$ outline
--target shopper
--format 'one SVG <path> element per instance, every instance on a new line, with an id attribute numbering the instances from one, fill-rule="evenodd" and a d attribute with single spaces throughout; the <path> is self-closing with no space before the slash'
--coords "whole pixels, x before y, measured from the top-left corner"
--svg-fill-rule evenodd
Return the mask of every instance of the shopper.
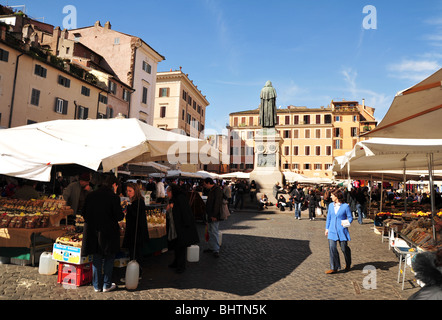
<path id="1" fill-rule="evenodd" d="M 115 193 L 118 186 L 118 182 L 115 176 L 111 174 L 103 175 L 103 179 L 98 189 L 90 193 L 86 198 L 82 214 L 85 221 L 83 235 L 82 250 L 82 254 L 87 255 L 93 255 L 93 276 L 92 283 L 96 292 L 102 291 L 106 292 L 116 289 L 116 284 L 111 282 L 115 255 L 120 251 L 120 237 L 118 221 L 122 220 L 124 217 L 120 204 L 120 199 Z"/>
<path id="2" fill-rule="evenodd" d="M 250 189 L 249 193 L 251 202 L 253 203 L 256 199 L 257 189 L 257 185 L 255 181 L 256 180 L 252 180 L 250 185 Z"/>
<path id="3" fill-rule="evenodd" d="M 442 300 L 442 249 L 440 249 L 436 252 L 423 252 L 416 255 L 412 262 L 412 268 L 416 274 L 415 277 L 424 283 L 424 286 L 416 293 L 409 297 L 409 300 Z"/>
<path id="4" fill-rule="evenodd" d="M 184 273 L 186 266 L 186 253 L 187 247 L 199 243 L 199 237 L 196 227 L 193 213 L 185 194 L 176 184 L 170 184 L 166 189 L 167 195 L 170 200 L 166 211 L 169 213 L 169 232 L 171 228 L 175 231 L 175 236 L 170 238 L 169 243 L 169 249 L 173 249 L 175 253 L 174 261 L 168 267 L 175 268 L 177 273 Z"/>
<path id="5" fill-rule="evenodd" d="M 315 220 L 315 213 L 316 207 L 320 206 L 319 205 L 315 192 L 313 189 L 309 189 L 308 195 L 307 197 L 309 213 L 309 220 Z"/>
<path id="6" fill-rule="evenodd" d="M 273 185 L 273 190 L 272 190 L 273 195 L 276 200 L 277 203 L 278 201 L 278 195 L 281 191 L 281 187 L 279 182 L 276 182 L 274 186 Z"/>
<path id="7" fill-rule="evenodd" d="M 298 185 L 296 190 L 294 190 L 294 196 L 293 194 L 295 206 L 295 219 L 299 219 L 301 218 L 301 214 L 302 206 L 305 200 L 305 195 L 300 185 Z"/>
<path id="8" fill-rule="evenodd" d="M 241 210 L 243 209 L 244 201 L 244 195 L 246 188 L 246 184 L 244 181 L 240 180 L 236 182 L 235 187 L 235 196 L 234 209 L 236 210 L 239 203 L 239 209 Z"/>
<path id="9" fill-rule="evenodd" d="M 146 206 L 139 187 L 139 184 L 132 183 L 128 183 L 126 187 L 126 193 L 130 200 L 130 204 L 127 205 L 126 220 L 126 228 L 124 237 L 122 247 L 129 249 L 130 259 L 138 262 L 140 269 L 139 274 L 141 278 L 142 270 L 143 247 L 149 240 L 149 236 L 146 215 Z"/>
<path id="10" fill-rule="evenodd" d="M 74 214 L 67 216 L 67 224 L 71 225 L 75 224 L 75 219 L 77 214 L 81 215 L 87 195 L 91 192 L 91 188 L 89 184 L 90 180 L 90 172 L 86 172 L 79 175 L 79 180 L 71 183 L 64 189 L 63 194 L 63 198 L 66 202 L 66 204 L 72 208 Z M 64 220 L 59 223 L 63 224 Z"/>
<path id="11" fill-rule="evenodd" d="M 346 222 L 350 225 L 353 220 L 349 205 L 344 202 L 344 196 L 342 192 L 338 190 L 336 190 L 331 193 L 331 198 L 333 202 L 329 205 L 328 209 L 325 234 L 328 238 L 329 243 L 330 261 L 330 269 L 326 271 L 326 274 L 332 274 L 337 272 L 341 268 L 339 254 L 337 248 L 337 244 L 339 243 L 345 259 L 346 264 L 345 271 L 349 271 L 351 266 L 351 251 L 347 241 L 350 241 L 350 236 Z"/>
<path id="12" fill-rule="evenodd" d="M 213 253 L 214 257 L 219 257 L 219 252 L 220 248 L 219 243 L 219 223 L 220 219 L 223 194 L 222 190 L 217 186 L 211 178 L 206 178 L 203 182 L 203 187 L 208 190 L 208 196 L 206 204 L 206 210 L 208 226 L 209 239 L 208 244 L 209 248 L 203 251 L 206 253 Z"/>
<path id="13" fill-rule="evenodd" d="M 361 188 L 358 188 L 356 192 L 356 207 L 358 214 L 358 223 L 361 224 L 363 223 L 363 218 L 365 217 L 366 211 L 366 202 L 365 189 Z"/>
<path id="14" fill-rule="evenodd" d="M 165 188 L 164 184 L 161 179 L 157 179 L 156 184 L 156 202 L 162 204 L 164 203 L 165 199 Z"/>

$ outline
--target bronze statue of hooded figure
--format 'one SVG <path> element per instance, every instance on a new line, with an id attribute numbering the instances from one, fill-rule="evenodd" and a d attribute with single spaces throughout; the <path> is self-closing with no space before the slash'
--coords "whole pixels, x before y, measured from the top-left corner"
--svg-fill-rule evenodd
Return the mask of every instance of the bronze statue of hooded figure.
<path id="1" fill-rule="evenodd" d="M 267 81 L 260 94 L 261 101 L 259 109 L 259 124 L 264 128 L 271 128 L 275 127 L 277 123 L 276 106 L 276 98 L 277 96 L 276 91 L 272 85 L 271 81 Z"/>

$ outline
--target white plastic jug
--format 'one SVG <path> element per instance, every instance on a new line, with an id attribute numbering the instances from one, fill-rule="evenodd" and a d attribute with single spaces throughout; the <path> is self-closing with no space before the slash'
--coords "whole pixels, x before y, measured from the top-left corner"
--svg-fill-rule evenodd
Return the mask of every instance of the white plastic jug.
<path id="1" fill-rule="evenodd" d="M 128 264 L 126 270 L 125 283 L 126 289 L 133 290 L 137 288 L 139 280 L 139 265 L 137 261 L 135 260 L 131 260 Z"/>
<path id="2" fill-rule="evenodd" d="M 193 245 L 189 247 L 187 247 L 187 261 L 190 262 L 198 262 L 199 260 L 199 253 L 200 249 L 198 245 Z"/>
<path id="3" fill-rule="evenodd" d="M 52 258 L 52 253 L 50 252 L 43 252 L 40 257 L 39 264 L 39 274 L 50 275 L 54 275 L 57 271 L 57 265 L 58 265 L 57 261 Z"/>

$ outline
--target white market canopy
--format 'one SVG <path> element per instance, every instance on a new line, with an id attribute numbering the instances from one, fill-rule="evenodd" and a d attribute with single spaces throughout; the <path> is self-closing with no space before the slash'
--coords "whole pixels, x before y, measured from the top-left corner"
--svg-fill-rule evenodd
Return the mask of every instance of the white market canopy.
<path id="1" fill-rule="evenodd" d="M 376 128 L 361 136 L 368 137 L 382 137 L 407 138 L 412 139 L 416 138 L 427 139 L 442 139 L 442 127 L 440 123 L 442 116 L 442 68 L 439 71 L 412 87 L 397 93 L 388 111 L 382 120 Z"/>
<path id="2" fill-rule="evenodd" d="M 220 179 L 229 179 L 233 178 L 244 179 L 249 179 L 250 177 L 250 173 L 240 172 L 231 172 L 233 173 L 228 173 L 220 175 L 219 176 Z"/>
<path id="3" fill-rule="evenodd" d="M 50 181 L 51 169 L 53 165 L 77 164 L 93 170 L 98 170 L 101 165 L 104 173 L 125 163 L 136 163 L 159 160 L 166 160 L 171 163 L 207 163 L 218 161 L 219 157 L 218 151 L 202 140 L 159 129 L 144 123 L 136 119 L 100 119 L 96 120 L 57 120 L 13 128 L 0 130 L 0 174 L 41 181 Z"/>
<path id="4" fill-rule="evenodd" d="M 419 170 L 428 171 L 428 155 L 433 154 L 433 169 L 442 169 L 442 139 L 400 139 L 378 138 L 374 138 L 370 140 L 358 142 L 353 149 L 341 158 L 335 158 L 335 165 L 338 164 L 340 170 L 345 172 L 350 168 L 350 172 L 369 171 L 396 170 L 401 170 L 405 168 L 408 170 Z M 338 171 L 336 165 L 333 170 Z"/>

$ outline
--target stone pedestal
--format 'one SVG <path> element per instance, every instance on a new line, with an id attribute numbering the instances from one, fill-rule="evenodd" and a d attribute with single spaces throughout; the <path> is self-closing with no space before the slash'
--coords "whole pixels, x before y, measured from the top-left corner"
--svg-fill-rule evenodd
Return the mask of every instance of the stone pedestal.
<path id="1" fill-rule="evenodd" d="M 255 154 L 254 169 L 250 174 L 250 181 L 254 180 L 257 184 L 259 189 L 259 198 L 262 193 L 266 194 L 270 201 L 274 202 L 272 193 L 273 187 L 278 181 L 280 186 L 282 186 L 283 176 L 280 167 L 280 146 L 283 141 L 275 128 L 264 128 L 255 132 Z"/>

